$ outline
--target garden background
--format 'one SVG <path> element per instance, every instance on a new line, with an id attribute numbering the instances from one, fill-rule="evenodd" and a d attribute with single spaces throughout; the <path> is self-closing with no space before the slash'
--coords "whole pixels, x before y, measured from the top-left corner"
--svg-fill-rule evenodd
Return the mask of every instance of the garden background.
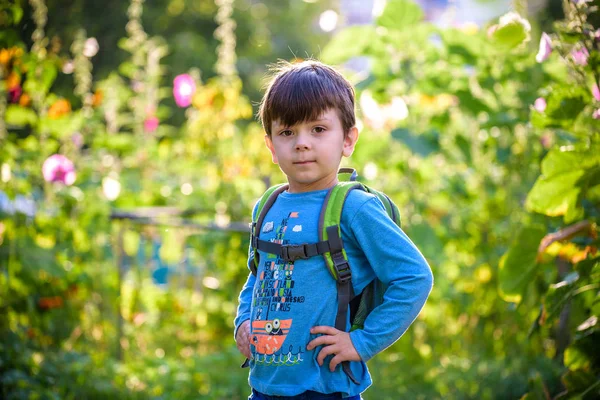
<path id="1" fill-rule="evenodd" d="M 360 140 L 355 154 L 345 163 L 357 169 L 363 182 L 385 191 L 401 208 L 403 227 L 431 263 L 436 286 L 419 318 L 398 342 L 368 363 L 375 382 L 364 399 L 591 399 L 600 397 L 600 256 L 597 252 L 600 211 L 600 1 L 515 1 L 490 21 L 476 24 L 433 19 L 435 2 L 377 1 L 374 16 L 353 25 L 339 7 L 349 1 L 205 0 L 72 0 L 2 0 L 0 8 L 0 397 L 7 399 L 244 399 L 248 396 L 247 376 L 231 335 L 238 293 L 246 277 L 247 224 L 252 206 L 267 186 L 283 179 L 263 146 L 263 132 L 254 117 L 268 63 L 314 57 L 339 66 L 357 87 Z"/>

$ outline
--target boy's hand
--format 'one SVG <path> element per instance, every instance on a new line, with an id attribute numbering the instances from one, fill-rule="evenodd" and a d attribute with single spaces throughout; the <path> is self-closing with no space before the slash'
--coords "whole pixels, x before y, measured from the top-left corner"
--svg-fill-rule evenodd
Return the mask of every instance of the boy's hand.
<path id="1" fill-rule="evenodd" d="M 236 337 L 236 344 L 238 349 L 246 358 L 251 359 L 250 342 L 251 333 L 250 332 L 250 321 L 246 319 L 240 326 L 237 332 Z"/>
<path id="2" fill-rule="evenodd" d="M 320 351 L 317 358 L 319 365 L 323 365 L 324 360 L 330 353 L 334 355 L 329 365 L 330 372 L 334 372 L 335 368 L 344 361 L 362 361 L 354 346 L 350 338 L 349 333 L 341 331 L 329 326 L 317 326 L 310 329 L 311 334 L 323 334 L 323 335 L 311 341 L 307 346 L 307 350 L 311 350 L 320 345 L 324 346 Z"/>

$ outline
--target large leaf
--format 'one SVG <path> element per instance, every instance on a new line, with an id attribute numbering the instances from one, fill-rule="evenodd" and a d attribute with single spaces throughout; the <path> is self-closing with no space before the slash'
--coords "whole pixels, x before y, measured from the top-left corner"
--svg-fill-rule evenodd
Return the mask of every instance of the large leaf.
<path id="1" fill-rule="evenodd" d="M 571 172 L 563 173 L 549 177 L 540 176 L 532 189 L 529 193 L 526 200 L 526 207 L 529 211 L 541 213 L 550 216 L 556 216 L 565 215 L 570 211 L 569 215 L 576 217 L 575 213 L 577 209 L 578 200 L 581 189 L 578 185 L 578 181 L 583 177 L 584 171 L 580 170 L 576 170 Z"/>
<path id="2" fill-rule="evenodd" d="M 583 209 L 579 206 L 580 195 L 597 173 L 596 169 L 600 168 L 600 155 L 592 149 L 579 149 L 566 147 L 554 148 L 547 154 L 542 163 L 542 174 L 537 180 L 527 197 L 526 206 L 528 210 L 551 216 L 557 216 L 564 215 L 567 222 L 571 222 L 583 216 Z"/>
<path id="3" fill-rule="evenodd" d="M 366 25 L 361 26 L 353 26 L 345 29 L 336 34 L 323 50 L 321 58 L 324 62 L 335 64 L 339 64 L 346 61 L 351 57 L 364 55 L 367 49 L 373 41 L 377 39 L 377 35 L 374 27 Z"/>
<path id="4" fill-rule="evenodd" d="M 549 176 L 565 172 L 573 171 L 573 166 L 576 166 L 581 169 L 588 169 L 597 165 L 600 164 L 600 153 L 599 153 L 593 149 L 568 147 L 555 147 L 550 150 L 542 162 L 542 174 Z"/>
<path id="5" fill-rule="evenodd" d="M 381 16 L 377 20 L 377 25 L 391 29 L 400 30 L 409 29 L 423 19 L 423 12 L 419 6 L 413 2 L 408 0 L 390 0 L 387 4 Z"/>
<path id="6" fill-rule="evenodd" d="M 516 302 L 520 302 L 525 290 L 535 274 L 537 265 L 536 257 L 538 248 L 541 240 L 546 233 L 546 229 L 542 225 L 526 226 L 517 234 L 515 239 L 507 253 L 501 258 L 499 269 L 499 293 L 505 301 Z"/>

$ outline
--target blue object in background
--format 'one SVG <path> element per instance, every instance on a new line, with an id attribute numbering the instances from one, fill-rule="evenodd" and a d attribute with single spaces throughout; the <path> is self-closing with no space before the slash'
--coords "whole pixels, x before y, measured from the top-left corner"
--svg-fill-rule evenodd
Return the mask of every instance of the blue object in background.
<path id="1" fill-rule="evenodd" d="M 152 273 L 152 277 L 153 281 L 156 285 L 164 285 L 168 284 L 169 271 L 169 267 L 160 267 L 155 269 Z"/>
<path id="2" fill-rule="evenodd" d="M 168 283 L 169 271 L 169 267 L 163 263 L 160 257 L 160 249 L 163 244 L 159 241 L 153 241 L 152 245 L 152 249 L 151 264 L 153 268 L 152 273 L 152 279 L 155 284 L 159 286 L 165 285 Z"/>

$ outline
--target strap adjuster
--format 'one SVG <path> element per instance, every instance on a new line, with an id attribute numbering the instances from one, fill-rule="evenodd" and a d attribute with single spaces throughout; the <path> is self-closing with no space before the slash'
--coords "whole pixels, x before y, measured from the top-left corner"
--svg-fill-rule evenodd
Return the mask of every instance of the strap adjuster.
<path id="1" fill-rule="evenodd" d="M 337 272 L 338 279 L 336 280 L 340 283 L 345 283 L 351 280 L 352 274 L 349 263 L 345 258 L 342 252 L 332 253 L 331 256 L 332 259 Z"/>
<path id="2" fill-rule="evenodd" d="M 298 259 L 306 259 L 310 257 L 306 253 L 306 249 L 304 244 L 300 245 L 281 245 L 281 256 L 284 260 L 289 261 L 294 261 Z"/>

